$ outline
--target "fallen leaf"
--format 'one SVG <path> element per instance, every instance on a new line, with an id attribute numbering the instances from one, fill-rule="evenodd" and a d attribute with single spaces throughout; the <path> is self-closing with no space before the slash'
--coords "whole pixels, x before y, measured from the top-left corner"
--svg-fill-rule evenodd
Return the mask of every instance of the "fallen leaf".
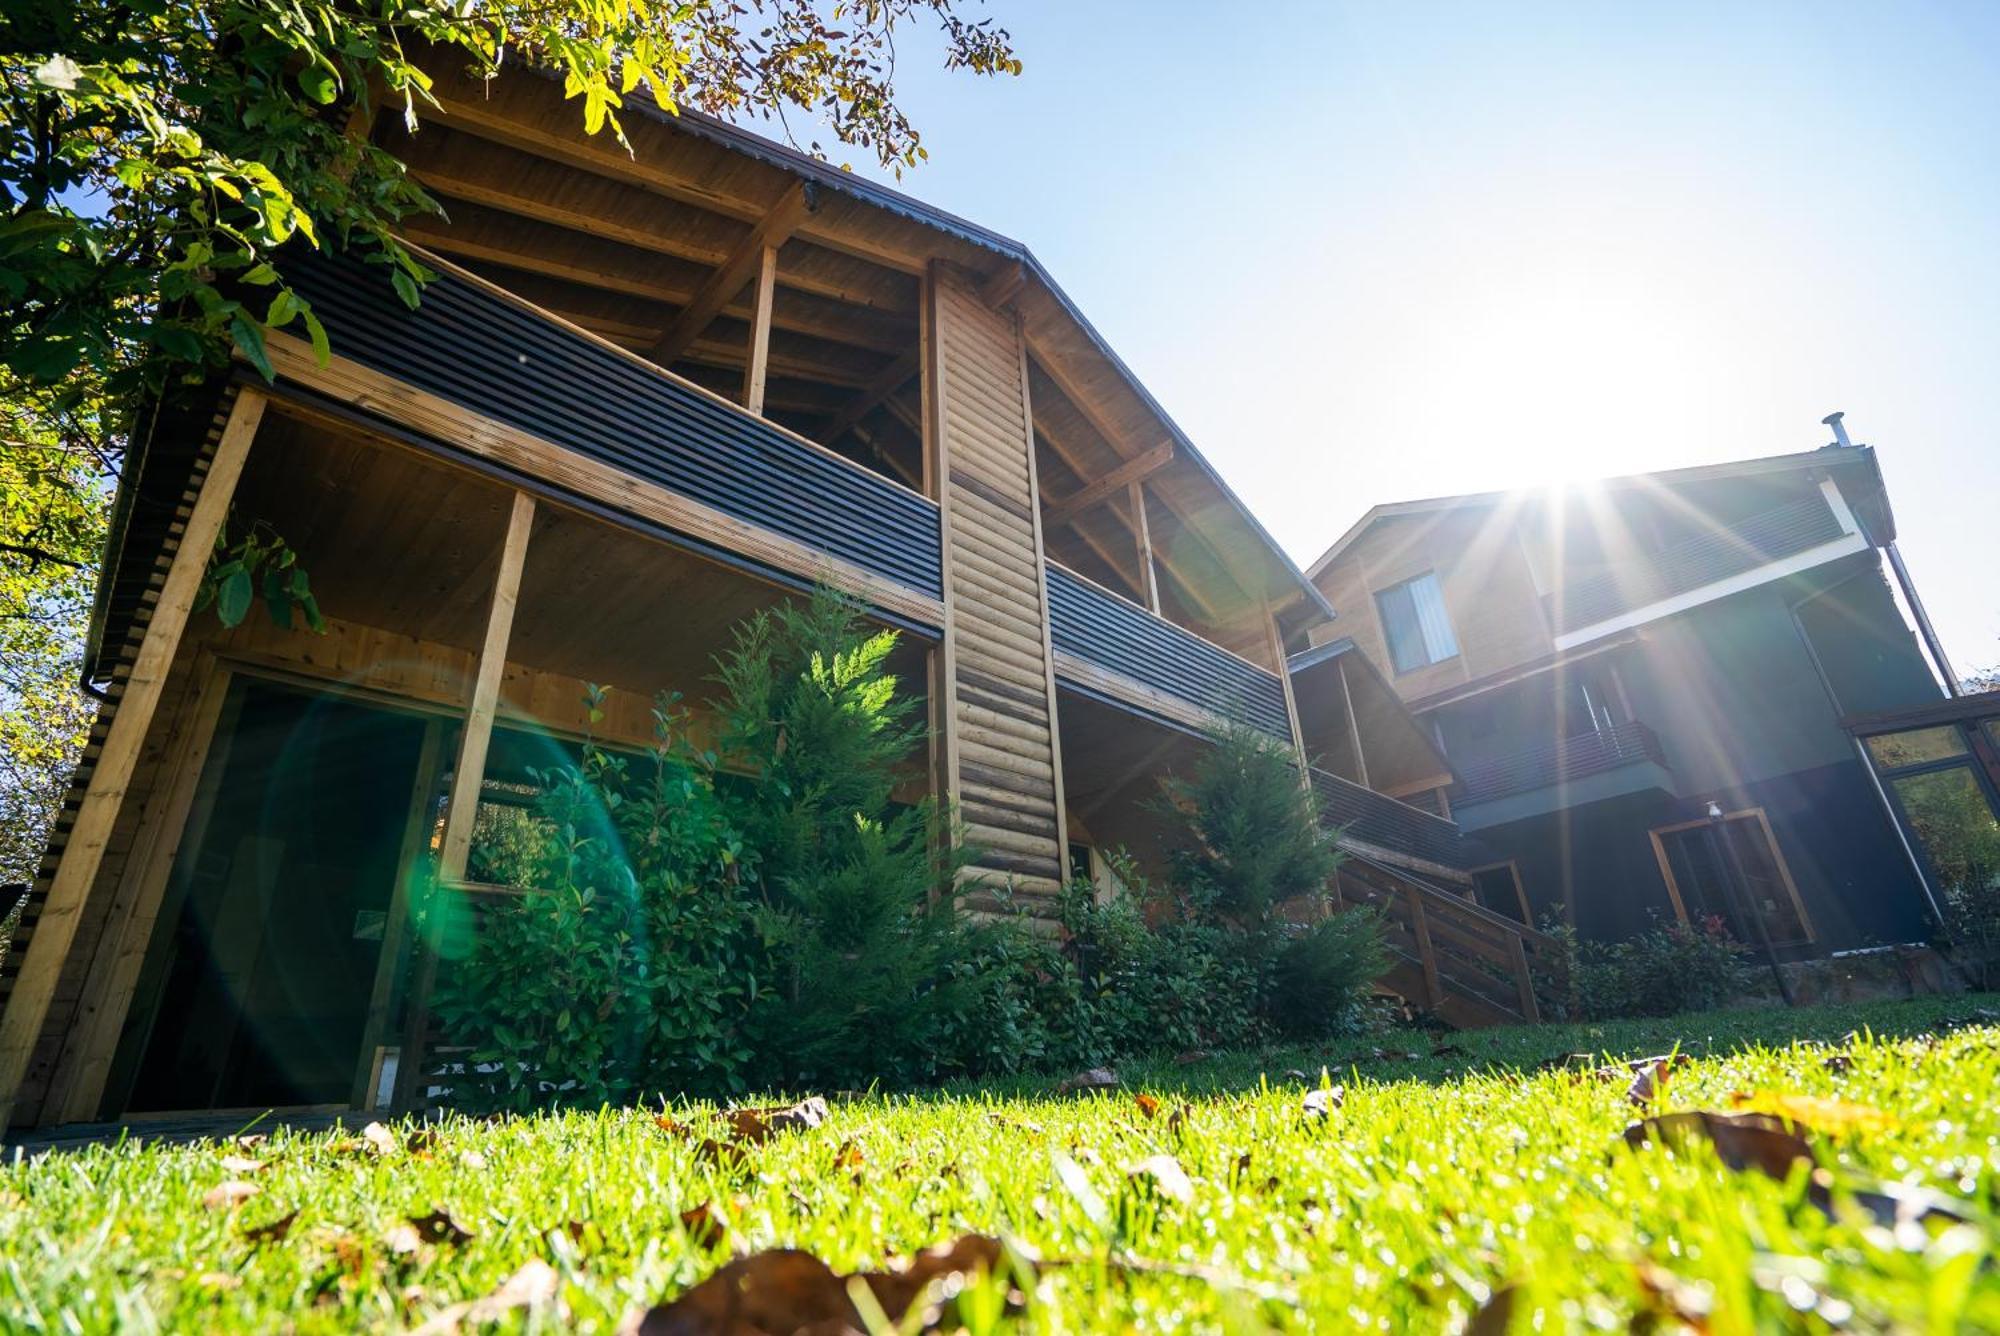
<path id="1" fill-rule="evenodd" d="M 415 1230 L 422 1241 L 433 1244 L 447 1244 L 458 1247 L 471 1240 L 475 1235 L 461 1227 L 444 1209 L 440 1208 L 420 1217 L 416 1216 L 409 1217 L 409 1223 Z"/>
<path id="2" fill-rule="evenodd" d="M 1853 1059 L 1850 1054 L 1843 1052 L 1836 1052 L 1829 1055 L 1823 1060 L 1822 1065 L 1826 1071 L 1834 1073 L 1844 1073 L 1851 1068 Z"/>
<path id="3" fill-rule="evenodd" d="M 1473 1315 L 1464 1328 L 1464 1336 L 1507 1336 L 1513 1327 L 1516 1309 L 1520 1306 L 1521 1292 L 1517 1286 L 1509 1285 L 1496 1289 Z"/>
<path id="4" fill-rule="evenodd" d="M 208 1191 L 202 1199 L 205 1208 L 211 1210 L 223 1210 L 230 1209 L 258 1195 L 261 1190 L 256 1184 L 239 1179 L 233 1179 L 222 1182 Z"/>
<path id="5" fill-rule="evenodd" d="M 831 1336 L 868 1329 L 849 1291 L 851 1281 L 861 1281 L 889 1321 L 900 1325 L 921 1299 L 925 1301 L 916 1330 L 933 1331 L 944 1318 L 943 1303 L 972 1274 L 996 1269 L 1005 1251 L 997 1240 L 969 1234 L 949 1244 L 930 1249 L 893 1271 L 840 1276 L 811 1253 L 788 1249 L 770 1250 L 731 1262 L 671 1302 L 632 1315 L 620 1329 L 629 1336 L 785 1336 L 804 1331 Z"/>
<path id="6" fill-rule="evenodd" d="M 1142 1188 L 1156 1191 L 1183 1204 L 1191 1202 L 1194 1195 L 1193 1184 L 1176 1158 L 1170 1155 L 1160 1154 L 1143 1159 L 1128 1170 L 1127 1179 Z"/>
<path id="7" fill-rule="evenodd" d="M 243 1232 L 244 1239 L 254 1245 L 281 1242 L 286 1238 L 300 1213 L 297 1208 L 290 1212 L 262 1225 L 245 1228 Z"/>
<path id="8" fill-rule="evenodd" d="M 1332 1112 L 1340 1108 L 1344 1100 L 1344 1088 L 1339 1086 L 1316 1088 L 1307 1092 L 1302 1101 L 1302 1112 L 1310 1119 L 1323 1121 L 1329 1118 Z"/>
<path id="9" fill-rule="evenodd" d="M 560 1276 L 545 1260 L 531 1259 L 493 1291 L 482 1299 L 454 1304 L 441 1311 L 415 1330 L 414 1336 L 452 1336 L 466 1325 L 480 1326 L 495 1323 L 512 1311 L 540 1308 L 555 1303 L 560 1291 Z"/>
<path id="10" fill-rule="evenodd" d="M 715 1215 L 709 1203 L 704 1203 L 680 1214 L 680 1222 L 695 1247 L 704 1251 L 714 1248 L 728 1236 L 726 1226 Z"/>
<path id="11" fill-rule="evenodd" d="M 828 1116 L 828 1106 L 823 1098 L 815 1096 L 792 1106 L 750 1107 L 733 1110 L 725 1115 L 735 1139 L 750 1144 L 760 1144 L 780 1131 L 813 1129 L 821 1125 Z"/>
<path id="12" fill-rule="evenodd" d="M 1670 1054 L 1638 1060 L 1625 1068 L 1633 1073 L 1625 1095 L 1629 1103 L 1642 1107 L 1650 1106 L 1663 1090 L 1670 1074 L 1686 1064 L 1688 1060 L 1684 1054 Z"/>
<path id="13" fill-rule="evenodd" d="M 261 1146 L 269 1141 L 269 1135 L 265 1133 L 246 1133 L 237 1135 L 231 1138 L 231 1143 L 240 1149 L 253 1149 Z"/>
<path id="14" fill-rule="evenodd" d="M 413 1129 L 404 1140 L 403 1149 L 410 1153 L 420 1155 L 427 1154 L 437 1146 L 437 1132 L 435 1128 L 425 1126 Z"/>
<path id="15" fill-rule="evenodd" d="M 1730 1100 L 1735 1107 L 1747 1111 L 1770 1113 L 1821 1134 L 1892 1131 L 1898 1121 L 1882 1110 L 1866 1105 L 1831 1098 L 1770 1092 L 1738 1093 Z"/>
<path id="16" fill-rule="evenodd" d="M 264 1161 L 233 1154 L 223 1156 L 219 1162 L 221 1168 L 234 1175 L 242 1176 L 257 1173 L 266 1167 Z"/>
<path id="17" fill-rule="evenodd" d="M 1061 1082 L 1055 1090 L 1058 1095 L 1094 1092 L 1115 1089 L 1120 1086 L 1120 1080 L 1115 1071 L 1107 1068 L 1092 1068 L 1084 1071 Z"/>
<path id="18" fill-rule="evenodd" d="M 865 1164 L 865 1157 L 853 1140 L 843 1141 L 835 1154 L 832 1167 L 836 1170 L 857 1170 Z"/>
<path id="19" fill-rule="evenodd" d="M 1636 1268 L 1636 1278 L 1654 1313 L 1671 1318 L 1682 1328 L 1705 1333 L 1714 1307 L 1713 1287 L 1705 1283 L 1690 1281 L 1653 1262 L 1641 1261 Z"/>
<path id="20" fill-rule="evenodd" d="M 1784 1180 L 1798 1161 L 1814 1162 L 1809 1144 L 1785 1120 L 1763 1113 L 1725 1114 L 1694 1110 L 1649 1117 L 1628 1127 L 1623 1138 L 1635 1150 L 1657 1143 L 1676 1150 L 1704 1140 L 1712 1145 L 1717 1156 L 1732 1170 L 1755 1169 L 1775 1179 Z"/>
<path id="21" fill-rule="evenodd" d="M 398 1148 L 394 1133 L 380 1122 L 371 1122 L 362 1129 L 360 1136 L 363 1143 L 377 1155 L 387 1155 L 395 1152 Z"/>
<path id="22" fill-rule="evenodd" d="M 410 1256 L 420 1251 L 422 1244 L 422 1237 L 413 1225 L 406 1223 L 392 1227 L 384 1236 L 384 1247 L 393 1255 L 404 1257 Z"/>
<path id="23" fill-rule="evenodd" d="M 1147 1119 L 1153 1119 L 1157 1115 L 1160 1105 L 1157 1098 L 1148 1094 L 1141 1093 L 1134 1096 L 1134 1101 L 1140 1112 Z"/>
<path id="24" fill-rule="evenodd" d="M 197 1277 L 196 1283 L 201 1289 L 213 1291 L 232 1290 L 242 1287 L 243 1282 L 242 1277 L 233 1273 L 205 1272 Z"/>

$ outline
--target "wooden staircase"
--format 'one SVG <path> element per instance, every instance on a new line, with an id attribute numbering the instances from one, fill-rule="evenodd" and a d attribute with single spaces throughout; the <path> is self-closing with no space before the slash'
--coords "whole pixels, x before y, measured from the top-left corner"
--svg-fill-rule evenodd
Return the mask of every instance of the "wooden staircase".
<path id="1" fill-rule="evenodd" d="M 1439 888 L 1412 873 L 1348 851 L 1336 879 L 1342 903 L 1372 907 L 1382 915 L 1391 963 L 1381 982 L 1418 1007 L 1459 1028 L 1534 1023 L 1540 1019 L 1532 972 L 1538 960 L 1552 960 L 1557 945 L 1552 938 L 1481 907 L 1465 896 Z"/>

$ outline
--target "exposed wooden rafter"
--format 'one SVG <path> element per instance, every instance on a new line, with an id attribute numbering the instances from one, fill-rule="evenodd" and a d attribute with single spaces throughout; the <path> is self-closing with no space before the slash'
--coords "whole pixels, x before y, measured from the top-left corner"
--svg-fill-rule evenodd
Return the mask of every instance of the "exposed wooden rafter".
<path id="1" fill-rule="evenodd" d="M 1089 482 L 1071 495 L 1044 508 L 1044 522 L 1055 524 L 1067 523 L 1083 512 L 1137 483 L 1172 461 L 1176 452 L 1173 443 L 1169 440 L 1142 454 L 1126 460 L 1107 473 Z"/>
<path id="2" fill-rule="evenodd" d="M 763 415 L 769 362 L 769 347 L 777 268 L 777 248 L 768 244 L 762 251 L 756 273 L 754 311 L 749 332 L 744 394 L 745 407 L 753 414 Z"/>
<path id="3" fill-rule="evenodd" d="M 1026 267 L 1017 260 L 1006 264 L 987 278 L 978 288 L 978 295 L 982 302 L 995 309 L 1001 309 L 1013 300 L 1025 286 L 1027 279 Z"/>
<path id="4" fill-rule="evenodd" d="M 824 439 L 830 442 L 842 436 L 878 405 L 887 400 L 917 375 L 921 367 L 921 348 L 913 346 L 885 368 L 855 395 L 828 425 Z"/>
<path id="5" fill-rule="evenodd" d="M 804 182 L 795 182 L 773 205 L 731 255 L 718 267 L 667 329 L 649 354 L 663 365 L 671 363 L 753 279 L 767 250 L 774 252 L 817 206 L 817 190 Z"/>

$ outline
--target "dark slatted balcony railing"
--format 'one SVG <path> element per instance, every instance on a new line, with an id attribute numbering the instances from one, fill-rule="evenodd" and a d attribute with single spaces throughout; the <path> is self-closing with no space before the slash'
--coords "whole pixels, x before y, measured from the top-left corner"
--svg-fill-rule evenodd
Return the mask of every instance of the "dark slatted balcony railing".
<path id="1" fill-rule="evenodd" d="M 1645 724 L 1631 721 L 1525 749 L 1488 760 L 1458 764 L 1459 783 L 1450 796 L 1455 805 L 1466 806 L 1586 777 L 1643 761 L 1666 766 L 1665 755 L 1658 738 Z"/>
<path id="2" fill-rule="evenodd" d="M 1673 544 L 1632 564 L 1569 582 L 1558 603 L 1558 620 L 1563 630 L 1571 630 L 1611 618 L 1619 613 L 1666 599 L 1837 539 L 1844 530 L 1823 496 L 1815 494 L 1749 517 L 1725 528 Z"/>
<path id="3" fill-rule="evenodd" d="M 1463 871 L 1469 864 L 1465 840 L 1456 823 L 1426 812 L 1315 767 L 1311 776 L 1323 821 L 1342 828 L 1347 838 L 1376 848 Z"/>
<path id="4" fill-rule="evenodd" d="M 1291 732 L 1279 678 L 1052 562 L 1047 567 L 1052 639 L 1054 648 L 1193 706 L 1241 721 L 1288 740 Z"/>
<path id="5" fill-rule="evenodd" d="M 740 520 L 804 543 L 934 598 L 941 595 L 940 522 L 936 504 L 646 365 L 532 312 L 449 272 L 427 286 L 415 311 L 400 303 L 381 269 L 306 253 L 287 263 L 286 273 L 327 326 L 336 353 L 446 400 L 627 472 Z"/>

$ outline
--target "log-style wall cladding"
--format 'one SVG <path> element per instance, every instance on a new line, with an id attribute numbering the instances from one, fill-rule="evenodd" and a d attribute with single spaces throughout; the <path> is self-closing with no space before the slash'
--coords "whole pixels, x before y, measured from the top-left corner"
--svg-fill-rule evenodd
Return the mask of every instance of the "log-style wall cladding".
<path id="1" fill-rule="evenodd" d="M 1052 895 L 1066 875 L 1066 849 L 1040 526 L 1023 341 L 1017 317 L 987 308 L 968 282 L 942 267 L 933 273 L 927 313 L 930 353 L 926 388 L 943 522 L 945 613 L 942 696 L 945 787 L 956 801 L 966 841 L 979 851 L 974 875 L 1010 878 L 1021 896 Z"/>

